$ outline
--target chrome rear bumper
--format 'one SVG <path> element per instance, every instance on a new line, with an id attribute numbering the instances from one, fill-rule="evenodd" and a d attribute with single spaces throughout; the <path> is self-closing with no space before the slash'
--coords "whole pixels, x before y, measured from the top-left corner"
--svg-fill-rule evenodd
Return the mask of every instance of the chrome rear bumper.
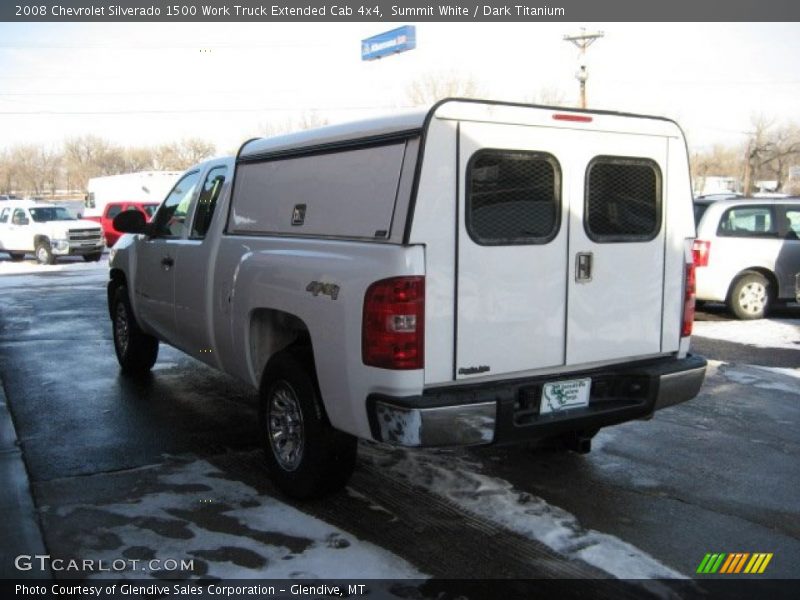
<path id="1" fill-rule="evenodd" d="M 538 416 L 537 391 L 545 381 L 552 381 L 553 377 L 497 382 L 479 386 L 463 386 L 434 391 L 417 397 L 396 398 L 383 395 L 371 395 L 368 400 L 372 433 L 376 440 L 408 447 L 462 446 L 525 441 L 571 431 L 588 431 L 631 420 L 649 417 L 655 411 L 687 401 L 696 396 L 704 381 L 706 362 L 703 357 L 689 356 L 684 359 L 665 359 L 619 369 L 600 370 L 571 374 L 557 379 L 592 377 L 593 383 L 589 406 Z M 534 411 L 526 410 L 524 423 L 520 422 L 520 397 L 533 397 Z M 599 382 L 615 391 L 601 393 Z"/>

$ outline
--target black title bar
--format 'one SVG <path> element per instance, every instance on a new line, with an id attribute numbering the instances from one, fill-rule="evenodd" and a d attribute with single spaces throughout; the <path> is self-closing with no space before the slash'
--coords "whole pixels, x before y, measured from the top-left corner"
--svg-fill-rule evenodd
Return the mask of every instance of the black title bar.
<path id="1" fill-rule="evenodd" d="M 800 2 L 793 0 L 675 0 L 656 2 L 637 0 L 487 0 L 445 1 L 369 0 L 300 1 L 217 0 L 5 0 L 0 3 L 0 21 L 15 22 L 261 22 L 317 21 L 416 22 L 485 22 L 618 21 L 629 22 L 644 21 L 735 22 L 800 21 Z"/>

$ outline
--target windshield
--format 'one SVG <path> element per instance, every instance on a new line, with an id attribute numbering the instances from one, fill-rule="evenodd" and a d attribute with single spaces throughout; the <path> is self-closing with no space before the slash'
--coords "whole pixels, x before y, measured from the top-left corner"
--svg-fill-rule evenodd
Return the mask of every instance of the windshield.
<path id="1" fill-rule="evenodd" d="M 39 207 L 29 209 L 32 219 L 36 222 L 62 221 L 75 220 L 68 210 L 62 207 Z"/>
<path id="2" fill-rule="evenodd" d="M 149 218 L 152 218 L 155 212 L 158 207 L 158 204 L 148 204 L 142 206 L 143 209 Z"/>

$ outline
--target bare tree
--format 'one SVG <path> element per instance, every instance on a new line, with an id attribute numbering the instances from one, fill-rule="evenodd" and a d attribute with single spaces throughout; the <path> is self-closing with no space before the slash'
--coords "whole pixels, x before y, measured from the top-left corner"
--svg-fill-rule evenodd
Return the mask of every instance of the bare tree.
<path id="1" fill-rule="evenodd" d="M 43 150 L 40 146 L 32 144 L 24 144 L 13 147 L 10 152 L 10 163 L 17 179 L 17 185 L 28 191 L 38 194 L 44 189 L 46 181 L 46 177 L 42 171 L 42 156 Z"/>
<path id="2" fill-rule="evenodd" d="M 329 124 L 328 119 L 315 111 L 306 111 L 295 117 L 288 117 L 282 120 L 272 121 L 266 123 L 261 126 L 261 130 L 266 137 L 270 137 L 279 135 L 321 127 Z"/>
<path id="3" fill-rule="evenodd" d="M 702 188 L 704 179 L 710 176 L 721 176 L 740 177 L 744 171 L 744 150 L 740 145 L 735 146 L 716 144 L 712 148 L 692 153 L 690 161 L 692 178 L 697 187 Z"/>
<path id="4" fill-rule="evenodd" d="M 472 98 L 484 95 L 482 88 L 473 76 L 456 73 L 457 72 L 430 72 L 411 82 L 406 91 L 407 98 L 411 104 L 415 106 L 428 105 L 447 97 L 461 97 Z"/>
<path id="5" fill-rule="evenodd" d="M 166 170 L 184 170 L 192 165 L 211 157 L 216 151 L 216 147 L 211 143 L 200 138 L 188 138 L 175 143 L 165 144 L 158 147 L 155 151 L 155 164 L 156 168 Z"/>
<path id="6" fill-rule="evenodd" d="M 544 86 L 531 96 L 529 101 L 533 104 L 536 104 L 546 106 L 561 106 L 565 107 L 569 105 L 567 98 L 567 94 L 561 89 L 555 86 Z"/>
<path id="7" fill-rule="evenodd" d="M 62 170 L 61 168 L 63 157 L 61 152 L 53 149 L 40 148 L 38 158 L 38 167 L 45 184 L 40 191 L 48 190 L 50 194 L 54 195 L 62 175 Z"/>
<path id="8" fill-rule="evenodd" d="M 0 154 L 0 192 L 7 193 L 13 191 L 14 177 L 14 170 L 11 162 L 10 153 L 8 150 L 3 150 Z"/>
<path id="9" fill-rule="evenodd" d="M 72 185 L 85 189 L 89 178 L 97 176 L 116 174 L 124 171 L 123 151 L 104 139 L 93 135 L 87 135 L 70 138 L 64 141 L 64 164 L 68 177 Z"/>
<path id="10" fill-rule="evenodd" d="M 788 123 L 777 125 L 775 119 L 760 114 L 752 118 L 752 129 L 745 153 L 745 193 L 749 193 L 755 189 L 754 182 L 760 180 L 773 180 L 777 182 L 777 189 L 782 189 L 783 184 L 789 178 L 789 169 L 800 160 L 800 128 L 794 123 Z"/>
<path id="11" fill-rule="evenodd" d="M 133 172 L 151 170 L 155 170 L 156 158 L 156 153 L 154 148 L 150 147 L 128 147 L 123 150 L 122 156 L 124 165 L 123 172 Z"/>

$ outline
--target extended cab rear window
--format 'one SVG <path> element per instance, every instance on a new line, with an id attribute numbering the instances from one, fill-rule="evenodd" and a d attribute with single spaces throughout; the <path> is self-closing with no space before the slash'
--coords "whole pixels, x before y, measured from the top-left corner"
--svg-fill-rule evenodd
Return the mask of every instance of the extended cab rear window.
<path id="1" fill-rule="evenodd" d="M 560 226 L 561 186 L 561 169 L 555 157 L 546 153 L 492 149 L 477 151 L 469 161 L 466 178 L 466 224 L 469 235 L 479 245 L 492 245 L 546 244 L 557 235 Z"/>
<path id="2" fill-rule="evenodd" d="M 584 226 L 588 237 L 595 242 L 602 243 L 648 241 L 657 236 L 661 225 L 661 199 L 662 179 L 660 169 L 654 161 L 642 158 L 600 156 L 592 160 L 587 169 L 586 180 Z"/>

